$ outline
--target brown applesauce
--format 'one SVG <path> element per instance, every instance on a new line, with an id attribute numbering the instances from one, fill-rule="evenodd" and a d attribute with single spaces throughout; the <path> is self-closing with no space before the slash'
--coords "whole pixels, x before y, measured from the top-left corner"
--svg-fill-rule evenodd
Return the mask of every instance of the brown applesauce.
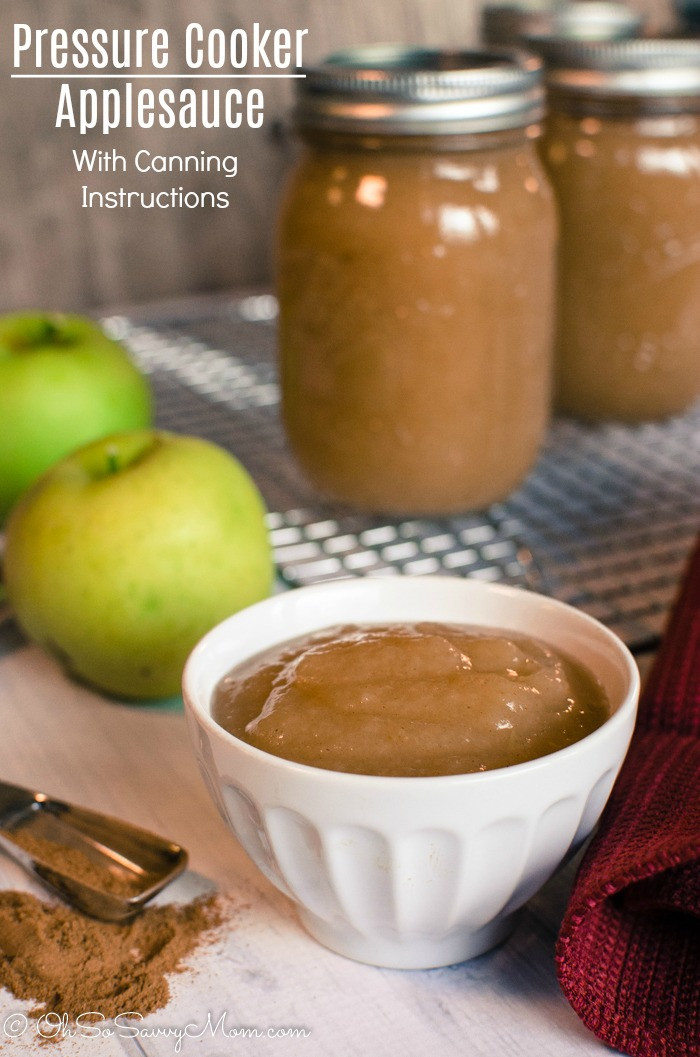
<path id="1" fill-rule="evenodd" d="M 280 361 L 284 422 L 290 445 L 313 484 L 327 496 L 366 510 L 399 513 L 445 513 L 483 506 L 508 494 L 524 477 L 536 457 L 549 418 L 555 222 L 553 199 L 533 145 L 537 105 L 530 100 L 509 117 L 512 127 L 466 120 L 445 131 L 441 120 L 420 120 L 421 100 L 413 101 L 411 119 L 404 118 L 404 100 L 391 98 L 393 122 L 373 130 L 371 112 L 348 131 L 333 113 L 330 126 L 316 127 L 313 118 L 302 121 L 305 150 L 287 189 L 280 220 L 278 281 Z"/>
<path id="2" fill-rule="evenodd" d="M 600 726 L 611 714 L 606 694 L 591 673 L 580 664 L 536 640 L 504 632 L 485 632 L 459 625 L 426 622 L 417 624 L 351 625 L 326 629 L 273 647 L 237 666 L 218 683 L 212 703 L 212 717 L 231 734 L 270 754 L 324 769 L 384 776 L 433 776 L 490 770 L 538 758 L 576 742 Z"/>
<path id="3" fill-rule="evenodd" d="M 673 42 L 646 41 L 594 47 L 577 60 L 581 66 L 588 62 L 585 78 L 578 69 L 557 69 L 552 72 L 551 108 L 541 149 L 560 208 L 559 288 L 556 345 L 556 401 L 561 410 L 589 420 L 610 419 L 629 421 L 660 418 L 686 409 L 700 394 L 700 42 L 683 42 L 678 56 Z M 674 67 L 687 53 L 695 72 Z M 689 89 L 689 77 L 695 79 L 695 90 Z"/>

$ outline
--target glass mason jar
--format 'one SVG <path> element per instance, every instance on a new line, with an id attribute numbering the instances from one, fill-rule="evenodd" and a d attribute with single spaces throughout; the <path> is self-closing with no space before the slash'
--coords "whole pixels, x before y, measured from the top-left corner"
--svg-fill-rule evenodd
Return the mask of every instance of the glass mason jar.
<path id="1" fill-rule="evenodd" d="M 280 358 L 283 416 L 290 444 L 306 474 L 323 494 L 361 509 L 389 513 L 445 513 L 483 506 L 505 496 L 524 477 L 535 458 L 549 418 L 555 221 L 553 200 L 533 143 L 544 100 L 539 59 L 509 53 L 416 51 L 387 46 L 340 52 L 300 81 L 296 121 L 306 148 L 288 187 L 281 214 L 278 272 Z"/>
<path id="2" fill-rule="evenodd" d="M 660 418 L 683 410 L 700 395 L 700 41 L 643 40 L 603 45 L 552 44 L 548 52 L 550 111 L 540 149 L 559 203 L 561 227 L 556 349 L 556 401 L 562 410 L 589 420 L 612 419 L 631 421 Z"/>

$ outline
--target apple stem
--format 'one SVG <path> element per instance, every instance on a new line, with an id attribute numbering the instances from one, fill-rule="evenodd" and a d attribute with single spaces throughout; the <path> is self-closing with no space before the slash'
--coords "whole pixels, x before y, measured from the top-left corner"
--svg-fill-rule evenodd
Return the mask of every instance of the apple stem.
<path id="1" fill-rule="evenodd" d="M 58 327 L 49 319 L 42 319 L 42 330 L 38 340 L 46 344 L 58 344 L 60 331 Z"/>
<path id="2" fill-rule="evenodd" d="M 108 473 L 113 474 L 119 472 L 118 450 L 114 448 L 110 448 L 107 452 L 107 469 Z"/>

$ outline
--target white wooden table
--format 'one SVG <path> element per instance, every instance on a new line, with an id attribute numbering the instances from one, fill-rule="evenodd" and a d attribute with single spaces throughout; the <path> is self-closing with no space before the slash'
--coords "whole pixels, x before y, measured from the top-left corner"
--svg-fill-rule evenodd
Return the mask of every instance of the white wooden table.
<path id="1" fill-rule="evenodd" d="M 219 817 L 201 779 L 188 740 L 181 703 L 165 707 L 126 706 L 71 682 L 50 658 L 23 640 L 7 623 L 0 627 L 0 777 L 149 827 L 189 849 L 191 869 L 162 895 L 182 902 L 213 886 L 228 894 L 236 908 L 215 942 L 193 956 L 191 971 L 174 976 L 170 1004 L 122 1037 L 66 1038 L 46 1053 L 60 1057 L 166 1057 L 171 1054 L 258 1057 L 365 1057 L 378 1053 L 415 1057 L 599 1057 L 611 1052 L 584 1028 L 560 992 L 554 972 L 554 944 L 574 872 L 570 864 L 525 909 L 517 930 L 504 946 L 467 964 L 422 972 L 386 970 L 356 964 L 322 948 L 303 931 L 290 904 L 254 868 Z M 544 506 L 536 487 L 511 513 L 530 520 L 526 547 L 539 548 L 555 572 L 552 588 L 634 636 L 641 601 L 646 615 L 638 634 L 650 644 L 660 629 L 698 523 L 698 464 L 696 414 L 683 423 L 635 433 L 573 433 L 570 426 L 561 427 L 534 483 L 547 483 Z M 274 405 L 272 316 L 257 311 L 271 302 L 268 296 L 244 301 L 216 298 L 180 302 L 113 320 L 156 384 L 162 424 L 185 431 L 200 431 L 235 448 L 256 476 L 273 511 L 298 498 L 296 477 L 282 465 L 286 457 Z M 27 1005 L 0 991 L 0 1057 L 37 1053 L 38 1040 L 33 1022 L 25 1023 Z M 567 501 L 572 480 L 576 503 L 550 540 L 550 524 L 537 522 L 540 512 Z M 30 888 L 20 869 L 0 857 L 0 886 Z M 252 378 L 250 406 L 241 400 L 241 379 Z M 598 490 L 597 465 L 608 474 L 615 468 L 614 489 L 606 476 Z M 244 423 L 259 408 L 248 444 Z"/>
<path id="2" fill-rule="evenodd" d="M 290 904 L 253 867 L 217 814 L 197 770 L 181 708 L 131 706 L 114 702 L 70 681 L 40 649 L 9 638 L 0 662 L 0 774 L 6 780 L 35 787 L 156 830 L 189 849 L 191 869 L 163 895 L 170 900 L 185 900 L 213 885 L 228 893 L 237 906 L 213 945 L 202 949 L 192 958 L 192 970 L 173 977 L 170 1005 L 142 1022 L 137 1037 L 64 1038 L 50 1054 L 103 1057 L 120 1054 L 162 1057 L 172 1054 L 329 1057 L 384 1053 L 412 1057 L 466 1055 L 473 1057 L 599 1057 L 608 1052 L 581 1024 L 559 991 L 554 972 L 553 948 L 571 880 L 570 866 L 529 904 L 515 933 L 503 947 L 464 965 L 421 972 L 385 970 L 356 964 L 320 947 L 302 929 Z M 37 1052 L 38 1039 L 32 1022 L 22 1031 L 27 1006 L 5 992 L 0 993 L 0 1052 L 13 1056 Z M 32 889 L 20 870 L 8 860 L 0 862 L 1 886 Z M 307 1036 L 271 1037 L 278 1029 L 304 1028 Z M 232 1034 L 243 1028 L 254 1029 L 245 1036 Z M 151 1036 L 157 1026 L 166 1034 Z"/>

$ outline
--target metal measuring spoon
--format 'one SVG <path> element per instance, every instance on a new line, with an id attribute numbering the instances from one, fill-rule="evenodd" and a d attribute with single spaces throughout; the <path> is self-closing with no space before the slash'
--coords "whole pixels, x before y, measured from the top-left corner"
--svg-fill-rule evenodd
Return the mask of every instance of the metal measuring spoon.
<path id="1" fill-rule="evenodd" d="M 182 847 L 129 823 L 52 798 L 43 793 L 0 781 L 0 850 L 4 851 L 41 882 L 79 910 L 101 920 L 116 922 L 125 921 L 137 914 L 153 896 L 185 869 L 188 855 Z"/>

